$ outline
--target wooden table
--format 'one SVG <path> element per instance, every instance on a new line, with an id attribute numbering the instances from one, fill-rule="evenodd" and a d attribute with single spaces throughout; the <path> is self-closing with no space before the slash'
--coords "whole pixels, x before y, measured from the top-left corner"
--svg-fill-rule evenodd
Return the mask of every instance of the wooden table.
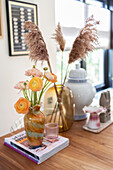
<path id="1" fill-rule="evenodd" d="M 58 169 L 71 170 L 113 170 L 113 124 L 111 125 L 102 132 L 99 134 L 94 134 L 86 131 L 82 129 L 83 124 L 84 125 L 85 121 L 80 121 L 78 122 L 74 122 L 73 126 L 72 127 L 69 131 L 62 133 L 62 135 L 69 138 L 70 140 L 70 145 L 66 148 L 39 165 L 37 165 L 33 162 L 9 148 L 3 145 L 4 137 L 8 137 L 11 135 L 13 135 L 21 130 L 12 133 L 0 138 L 0 170 L 14 170 L 19 169 L 36 170 L 34 169 L 43 170 L 54 170 Z"/>

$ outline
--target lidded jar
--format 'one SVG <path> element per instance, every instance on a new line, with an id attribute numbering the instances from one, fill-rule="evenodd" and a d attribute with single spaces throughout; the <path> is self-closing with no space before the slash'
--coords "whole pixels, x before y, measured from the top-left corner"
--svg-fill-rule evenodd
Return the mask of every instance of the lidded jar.
<path id="1" fill-rule="evenodd" d="M 86 106 L 90 105 L 91 104 L 96 92 L 95 88 L 93 87 L 91 83 L 87 81 L 87 74 L 85 70 L 86 69 L 80 68 L 80 63 L 78 63 L 75 65 L 75 69 L 70 71 L 69 75 L 68 80 L 66 83 L 66 86 L 70 88 L 72 91 L 74 97 L 75 109 L 75 114 L 74 119 L 77 120 L 81 120 L 86 118 L 87 116 L 83 111 L 83 107 Z"/>

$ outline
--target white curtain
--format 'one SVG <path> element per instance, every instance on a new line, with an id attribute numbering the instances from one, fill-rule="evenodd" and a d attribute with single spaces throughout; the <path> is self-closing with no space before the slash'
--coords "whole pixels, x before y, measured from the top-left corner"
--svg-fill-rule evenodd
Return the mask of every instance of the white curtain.
<path id="1" fill-rule="evenodd" d="M 84 13 L 85 13 L 84 11 L 85 7 L 84 9 L 85 4 L 84 3 L 72 0 L 56 0 L 56 25 L 57 25 L 59 21 L 60 22 L 60 26 L 61 25 L 65 40 L 66 40 L 66 50 L 72 49 L 71 48 L 73 43 L 76 37 L 77 37 L 80 30 L 84 25 L 85 17 Z"/>
<path id="2" fill-rule="evenodd" d="M 99 43 L 100 43 L 98 47 L 98 48 L 109 49 L 110 47 L 110 22 L 111 14 L 109 10 L 104 8 L 100 8 L 92 5 L 86 5 L 87 17 L 91 16 L 93 14 L 95 19 L 99 21 L 100 21 L 99 27 L 98 25 L 97 27 L 99 39 Z"/>
<path id="3" fill-rule="evenodd" d="M 56 0 L 55 3 L 55 11 L 56 25 L 60 22 L 66 43 L 66 50 L 70 50 L 75 39 L 78 35 L 80 31 L 80 29 L 84 27 L 86 18 L 92 15 L 93 14 L 95 19 L 100 21 L 100 25 L 98 26 L 97 26 L 99 38 L 99 45 L 97 48 L 109 49 L 110 47 L 110 11 L 106 9 L 98 7 L 92 5 L 88 5 L 84 3 L 73 0 Z"/>

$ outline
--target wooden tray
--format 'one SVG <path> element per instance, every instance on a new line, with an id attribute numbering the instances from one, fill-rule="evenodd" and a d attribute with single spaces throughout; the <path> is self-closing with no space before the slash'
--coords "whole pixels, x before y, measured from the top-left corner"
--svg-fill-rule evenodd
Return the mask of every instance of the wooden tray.
<path id="1" fill-rule="evenodd" d="M 113 123 L 113 120 L 112 119 L 110 120 L 105 123 L 100 123 L 100 128 L 95 130 L 93 129 L 89 129 L 91 128 L 87 127 L 87 122 L 83 127 L 83 129 L 89 131 L 93 133 L 99 133 Z"/>

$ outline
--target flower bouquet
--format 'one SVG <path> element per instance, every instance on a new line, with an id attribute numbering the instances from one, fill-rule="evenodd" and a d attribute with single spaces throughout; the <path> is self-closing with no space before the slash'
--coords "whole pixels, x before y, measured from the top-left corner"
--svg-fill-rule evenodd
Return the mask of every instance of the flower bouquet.
<path id="1" fill-rule="evenodd" d="M 41 99 L 43 94 L 51 84 L 57 82 L 57 76 L 54 74 L 47 71 L 47 68 L 44 68 L 44 73 L 43 73 L 39 70 L 33 66 L 33 68 L 26 71 L 25 74 L 27 76 L 31 77 L 30 81 L 26 80 L 27 81 L 21 81 L 15 85 L 14 89 L 18 89 L 23 92 L 24 97 L 22 97 L 18 100 L 14 106 L 16 110 L 19 114 L 25 114 L 24 118 L 24 122 L 26 134 L 27 137 L 30 145 L 33 147 L 41 145 L 44 133 L 45 116 L 40 110 Z"/>
<path id="2" fill-rule="evenodd" d="M 56 87 L 57 76 L 52 73 L 52 69 L 47 50 L 46 45 L 38 26 L 33 23 L 29 21 L 25 22 L 24 28 L 28 31 L 25 35 L 25 39 L 28 46 L 30 52 L 29 55 L 30 59 L 35 62 L 35 67 L 31 70 L 26 71 L 25 75 L 30 76 L 32 76 L 32 79 L 28 82 L 21 82 L 15 87 L 18 88 L 18 86 L 20 90 L 23 90 L 24 98 L 21 98 L 15 105 L 15 107 L 18 113 L 26 113 L 29 111 L 28 110 L 32 111 L 33 118 L 36 122 L 29 124 L 33 121 L 31 121 L 31 116 L 26 116 L 27 114 L 25 116 L 25 127 L 28 139 L 29 137 L 30 139 L 33 135 L 34 142 L 33 146 L 38 144 L 35 144 L 35 138 L 39 137 L 41 142 L 42 140 L 42 132 L 44 128 L 44 120 L 43 116 L 38 116 L 39 111 L 39 107 L 41 100 L 42 95 L 46 90 L 50 84 L 50 83 L 54 83 L 54 89 L 56 97 L 57 98 L 52 111 L 49 117 L 48 121 L 52 122 L 56 122 L 59 124 L 59 128 L 60 132 L 63 131 L 68 130 L 71 126 L 73 121 L 74 107 L 73 99 L 72 94 L 66 86 L 65 88 L 65 83 L 67 76 L 70 64 L 79 59 L 83 58 L 87 55 L 89 51 L 93 51 L 98 43 L 98 39 L 96 27 L 95 26 L 100 23 L 93 18 L 93 15 L 86 20 L 86 23 L 84 27 L 80 32 L 78 36 L 75 40 L 72 46 L 72 48 L 69 54 L 69 58 L 65 75 L 65 77 L 63 77 L 63 53 L 65 49 L 65 41 L 62 33 L 60 24 L 58 24 L 56 31 L 53 37 L 58 43 L 62 52 L 61 69 L 61 86 Z M 50 72 L 46 71 L 45 71 L 43 75 L 38 69 L 38 73 L 36 68 L 37 61 L 46 61 L 48 65 Z M 37 127 L 37 123 L 39 123 L 39 127 L 43 129 L 39 132 L 35 133 L 35 128 Z M 29 123 L 27 124 L 26 118 L 27 119 L 29 119 Z M 53 97 L 53 95 L 50 91 L 49 94 Z M 33 133 L 27 128 L 31 128 Z M 44 79 L 45 80 L 45 84 L 43 86 L 43 84 Z M 37 95 L 38 90 L 39 91 L 39 95 Z M 38 119 L 36 121 L 36 117 L 37 115 Z M 41 120 L 43 120 L 43 123 L 41 123 Z M 28 91 L 31 90 L 31 92 Z M 33 73 L 35 74 L 30 74 Z"/>

